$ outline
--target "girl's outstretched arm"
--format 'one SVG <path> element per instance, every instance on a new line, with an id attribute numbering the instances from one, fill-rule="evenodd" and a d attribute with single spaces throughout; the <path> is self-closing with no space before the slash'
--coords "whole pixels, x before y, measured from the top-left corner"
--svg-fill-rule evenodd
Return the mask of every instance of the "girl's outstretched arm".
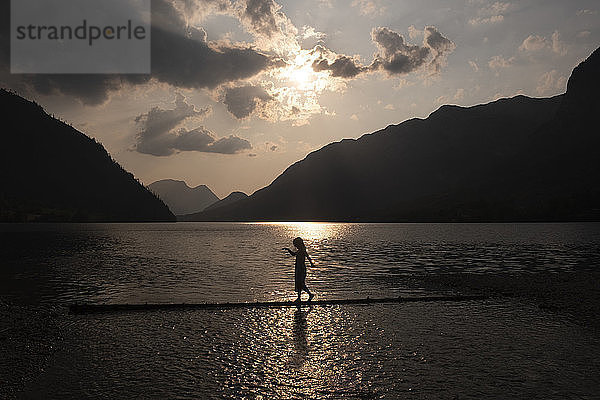
<path id="1" fill-rule="evenodd" d="M 293 252 L 291 249 L 287 248 L 283 248 L 283 250 L 286 250 L 291 254 L 289 255 L 296 256 L 296 252 Z"/>

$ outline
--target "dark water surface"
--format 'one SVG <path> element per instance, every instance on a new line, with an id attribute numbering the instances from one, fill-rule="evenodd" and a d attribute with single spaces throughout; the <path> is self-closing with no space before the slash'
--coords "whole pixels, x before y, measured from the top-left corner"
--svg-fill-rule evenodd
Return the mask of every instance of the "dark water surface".
<path id="1" fill-rule="evenodd" d="M 600 391 L 600 339 L 596 332 L 520 297 L 458 303 L 425 303 L 330 307 L 130 313 L 80 316 L 59 315 L 61 338 L 43 370 L 27 383 L 17 397 L 30 398 L 412 398 L 595 398 Z M 560 273 L 578 274 L 597 270 L 600 265 L 600 224 L 345 224 L 299 223 L 248 224 L 227 223 L 182 223 L 174 224 L 84 224 L 0 225 L 0 297 L 12 303 L 27 305 L 64 305 L 74 301 L 118 303 L 127 302 L 203 302 L 293 299 L 293 259 L 280 250 L 302 235 L 317 266 L 309 269 L 307 283 L 319 298 L 415 296 L 453 292 L 452 288 L 433 288 L 427 281 L 455 274 L 493 277 L 496 273 L 538 276 Z"/>
<path id="2" fill-rule="evenodd" d="M 68 224 L 0 225 L 2 248 L 0 255 L 2 262 L 0 291 L 16 301 L 84 302 L 185 302 L 279 300 L 293 297 L 293 259 L 280 248 L 292 247 L 291 240 L 297 236 L 303 237 L 317 268 L 309 268 L 307 283 L 321 298 L 334 298 L 421 294 L 420 290 L 403 286 L 395 277 L 454 273 L 535 272 L 551 272 L 590 269 L 600 265 L 600 224 L 353 224 L 305 223 L 178 223 L 174 224 Z"/>

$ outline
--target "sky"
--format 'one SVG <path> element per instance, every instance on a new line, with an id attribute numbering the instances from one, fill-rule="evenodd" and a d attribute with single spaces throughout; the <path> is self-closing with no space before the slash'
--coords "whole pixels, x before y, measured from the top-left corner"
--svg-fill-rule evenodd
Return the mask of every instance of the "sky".
<path id="1" fill-rule="evenodd" d="M 290 165 L 330 142 L 354 138 L 415 117 L 424 118 L 443 104 L 469 106 L 521 94 L 534 97 L 553 96 L 564 92 L 571 70 L 600 45 L 600 8 L 597 1 L 535 0 L 509 1 L 466 0 L 278 0 L 152 0 L 152 74 L 148 76 L 126 75 L 68 76 L 9 74 L 5 52 L 0 67 L 0 83 L 37 102 L 47 110 L 103 144 L 113 158 L 146 184 L 165 178 L 184 180 L 191 187 L 206 183 L 221 199 L 234 190 L 251 193 L 269 184 Z"/>

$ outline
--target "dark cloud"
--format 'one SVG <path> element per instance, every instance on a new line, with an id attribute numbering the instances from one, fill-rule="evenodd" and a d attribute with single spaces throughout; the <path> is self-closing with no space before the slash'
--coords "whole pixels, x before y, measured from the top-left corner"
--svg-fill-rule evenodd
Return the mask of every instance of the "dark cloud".
<path id="1" fill-rule="evenodd" d="M 343 55 L 338 55 L 333 62 L 330 63 L 327 59 L 320 57 L 313 62 L 312 67 L 316 72 L 326 70 L 330 71 L 332 76 L 344 78 L 352 78 L 365 71 L 369 68 L 360 65 L 358 61 L 350 57 Z"/>
<path id="2" fill-rule="evenodd" d="M 433 58 L 429 64 L 432 71 L 432 73 L 439 73 L 446 60 L 447 55 L 451 53 L 457 46 L 450 40 L 445 37 L 434 27 L 429 26 L 424 29 L 424 44 L 430 48 L 433 55 Z"/>
<path id="3" fill-rule="evenodd" d="M 54 74 L 50 75 L 40 74 L 29 74 L 18 78 L 25 78 L 31 89 L 40 94 L 46 95 L 50 95 L 58 93 L 79 99 L 83 103 L 89 105 L 94 105 L 101 104 L 108 100 L 109 92 L 122 88 L 122 80 L 113 75 L 87 74 L 77 74 L 73 75 L 61 74 Z"/>
<path id="4" fill-rule="evenodd" d="M 178 94 L 175 103 L 175 108 L 166 110 L 158 107 L 152 108 L 148 113 L 139 115 L 135 120 L 141 128 L 137 136 L 135 150 L 141 153 L 159 156 L 167 156 L 179 151 L 192 151 L 233 154 L 253 147 L 247 140 L 235 136 L 231 136 L 217 139 L 211 132 L 202 126 L 191 130 L 184 128 L 175 129 L 187 119 L 205 116 L 210 110 L 206 108 L 197 111 L 194 106 L 187 103 L 182 95 Z"/>
<path id="5" fill-rule="evenodd" d="M 179 151 L 194 151 L 210 153 L 231 154 L 235 154 L 252 148 L 250 142 L 245 139 L 232 135 L 228 137 L 219 138 L 215 138 L 214 134 L 202 126 L 191 130 L 187 130 L 182 128 L 175 132 L 164 133 L 158 136 L 148 139 L 142 131 L 138 137 L 138 141 L 136 149 L 138 152 L 158 156 L 168 156 Z"/>
<path id="6" fill-rule="evenodd" d="M 278 9 L 281 7 L 272 0 L 246 0 L 246 6 L 243 12 L 243 18 L 245 18 L 256 33 L 263 35 L 270 38 L 279 31 L 278 21 L 277 23 L 278 15 Z"/>
<path id="7" fill-rule="evenodd" d="M 2 55 L 0 78 L 7 87 L 26 87 L 42 94 L 63 94 L 75 97 L 86 104 L 95 105 L 106 101 L 111 91 L 119 90 L 126 84 L 135 85 L 147 82 L 152 78 L 181 88 L 214 88 L 224 83 L 249 78 L 263 71 L 278 65 L 277 61 L 253 48 L 221 45 L 212 45 L 207 42 L 205 30 L 188 26 L 182 14 L 170 0 L 152 0 L 151 54 L 152 60 L 152 75 L 110 75 L 88 74 L 82 75 L 32 74 L 10 75 L 9 70 L 10 23 L 3 24 L 0 35 L 0 43 Z M 3 1 L 0 6 L 5 22 L 10 14 L 8 7 L 9 2 Z"/>
<path id="8" fill-rule="evenodd" d="M 251 77 L 275 65 L 271 58 L 249 47 L 211 46 L 206 40 L 206 33 L 202 28 L 187 27 L 182 15 L 177 12 L 168 0 L 153 0 L 153 16 L 151 49 L 152 53 L 152 76 L 161 81 L 166 82 L 178 87 L 195 88 L 214 88 L 224 83 Z"/>
<path id="9" fill-rule="evenodd" d="M 312 52 L 318 54 L 312 65 L 314 71 L 330 71 L 332 76 L 350 79 L 362 73 L 383 70 L 392 75 L 406 74 L 422 68 L 428 68 L 432 74 L 438 73 L 445 62 L 446 56 L 455 49 L 455 44 L 444 36 L 434 27 L 425 27 L 423 44 L 421 46 L 407 43 L 402 35 L 385 27 L 374 28 L 371 33 L 372 39 L 379 50 L 371 64 L 367 66 L 363 65 L 353 57 L 336 54 L 320 45 L 315 46 Z"/>
<path id="10" fill-rule="evenodd" d="M 372 30 L 371 35 L 373 42 L 376 44 L 380 51 L 377 55 L 372 65 L 372 69 L 383 69 L 391 74 L 405 74 L 413 71 L 421 67 L 426 61 L 430 53 L 430 48 L 426 46 L 422 47 L 408 44 L 400 34 L 384 27 L 379 27 Z"/>
<path id="11" fill-rule="evenodd" d="M 217 153 L 226 154 L 234 154 L 240 152 L 244 150 L 248 150 L 253 149 L 249 141 L 234 135 L 230 135 L 230 136 L 218 139 L 211 143 L 203 150 L 198 150 L 200 151 Z"/>
<path id="12" fill-rule="evenodd" d="M 374 28 L 371 33 L 372 39 L 379 49 L 379 52 L 371 65 L 371 70 L 382 69 L 392 75 L 409 73 L 425 66 L 430 69 L 431 73 L 438 73 L 443 65 L 445 61 L 446 56 L 455 49 L 455 44 L 451 41 L 443 36 L 435 27 L 429 26 L 424 29 L 424 38 L 422 46 L 408 44 L 401 35 L 385 27 Z"/>
<path id="13" fill-rule="evenodd" d="M 226 88 L 223 103 L 227 105 L 227 110 L 237 118 L 240 119 L 250 116 L 255 110 L 259 104 L 273 100 L 273 97 L 267 93 L 265 89 L 259 86 L 246 85 L 244 86 Z"/>

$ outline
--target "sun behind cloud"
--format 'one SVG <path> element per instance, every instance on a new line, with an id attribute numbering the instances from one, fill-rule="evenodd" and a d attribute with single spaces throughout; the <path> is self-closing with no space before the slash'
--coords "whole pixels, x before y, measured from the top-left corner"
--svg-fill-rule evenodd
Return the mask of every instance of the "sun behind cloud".
<path id="1" fill-rule="evenodd" d="M 308 50 L 302 49 L 297 52 L 286 67 L 282 68 L 278 75 L 279 80 L 284 84 L 288 86 L 293 86 L 301 91 L 305 91 L 320 92 L 326 88 L 331 86 L 332 80 L 327 73 L 315 71 L 312 66 L 315 56 Z"/>
<path id="2" fill-rule="evenodd" d="M 299 68 L 295 68 L 291 71 L 288 79 L 296 84 L 300 87 L 305 87 L 309 85 L 314 79 L 314 73 L 310 67 L 305 65 Z"/>

